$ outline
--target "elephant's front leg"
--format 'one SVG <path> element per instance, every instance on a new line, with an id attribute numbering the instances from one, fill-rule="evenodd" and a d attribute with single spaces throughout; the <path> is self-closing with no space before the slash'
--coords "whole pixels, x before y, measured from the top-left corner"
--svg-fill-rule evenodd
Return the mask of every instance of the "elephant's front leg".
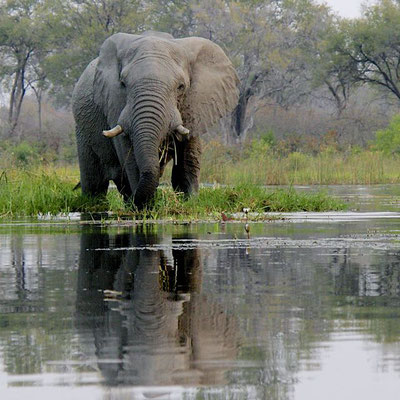
<path id="1" fill-rule="evenodd" d="M 195 137 L 192 137 L 181 142 L 176 142 L 176 156 L 173 157 L 174 163 L 172 171 L 172 185 L 174 190 L 185 193 L 188 196 L 198 191 L 199 183 L 200 165 L 201 147 L 199 138 Z"/>
<path id="2" fill-rule="evenodd" d="M 77 127 L 77 134 L 78 154 L 80 173 L 80 181 L 83 194 L 92 197 L 101 196 L 105 196 L 108 189 L 109 183 L 107 163 L 101 158 L 102 154 L 97 154 L 93 149 L 93 147 L 87 137 L 91 132 L 88 134 L 86 130 Z"/>

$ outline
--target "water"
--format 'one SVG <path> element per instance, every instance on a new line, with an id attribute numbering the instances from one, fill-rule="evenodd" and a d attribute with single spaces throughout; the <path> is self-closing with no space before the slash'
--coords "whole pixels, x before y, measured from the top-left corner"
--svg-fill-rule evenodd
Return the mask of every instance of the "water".
<path id="1" fill-rule="evenodd" d="M 165 225 L 120 227 L 81 226 L 77 224 L 0 224 L 0 399 L 16 398 L 99 399 L 373 399 L 397 399 L 400 386 L 400 216 L 389 206 L 390 214 L 371 213 L 370 206 L 363 206 L 366 213 L 288 216 L 288 220 L 261 224 L 251 224 L 249 240 L 242 224 Z M 395 205 L 398 199 L 381 188 L 378 196 L 386 196 L 388 204 Z M 371 194 L 369 205 L 375 201 Z"/>
<path id="2" fill-rule="evenodd" d="M 369 211 L 379 212 L 386 211 L 393 211 L 400 212 L 400 186 L 392 184 L 381 184 L 368 186 L 360 185 L 338 185 L 320 186 L 316 185 L 312 186 L 294 186 L 295 190 L 306 191 L 315 191 L 323 189 L 330 193 L 331 193 L 349 203 L 351 209 L 362 212 Z"/>

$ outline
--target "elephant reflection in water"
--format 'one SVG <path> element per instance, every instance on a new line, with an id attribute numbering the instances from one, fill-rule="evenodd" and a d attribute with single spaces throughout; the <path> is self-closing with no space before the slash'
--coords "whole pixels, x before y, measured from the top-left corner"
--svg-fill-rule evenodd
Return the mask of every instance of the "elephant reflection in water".
<path id="1" fill-rule="evenodd" d="M 159 250 L 150 250 L 149 246 L 157 243 L 157 236 L 141 233 L 128 233 L 115 235 L 87 233 L 82 235 L 79 266 L 76 322 L 83 350 L 86 356 L 94 357 L 107 385 L 127 384 L 134 385 L 204 384 L 209 385 L 224 383 L 228 366 L 235 357 L 237 344 L 235 320 L 223 311 L 221 306 L 209 302 L 201 292 L 201 264 L 198 250 L 172 250 L 172 254 Z M 122 292 L 122 301 L 105 301 L 103 290 Z M 131 250 L 126 248 L 139 248 L 146 246 L 143 250 Z M 96 353 L 89 355 L 90 349 Z"/>

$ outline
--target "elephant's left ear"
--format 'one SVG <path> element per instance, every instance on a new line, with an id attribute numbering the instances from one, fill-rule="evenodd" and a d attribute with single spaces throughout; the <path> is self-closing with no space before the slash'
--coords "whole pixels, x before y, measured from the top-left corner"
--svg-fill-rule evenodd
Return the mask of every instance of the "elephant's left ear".
<path id="1" fill-rule="evenodd" d="M 175 40 L 182 45 L 189 57 L 191 73 L 190 80 L 191 78 L 190 87 L 187 92 L 181 109 L 181 113 L 184 124 L 194 135 L 201 134 L 214 124 L 222 117 L 233 110 L 237 106 L 239 92 L 237 87 L 239 82 L 236 72 L 231 62 L 220 47 L 214 43 L 206 39 L 195 37 L 191 38 L 179 39 Z"/>

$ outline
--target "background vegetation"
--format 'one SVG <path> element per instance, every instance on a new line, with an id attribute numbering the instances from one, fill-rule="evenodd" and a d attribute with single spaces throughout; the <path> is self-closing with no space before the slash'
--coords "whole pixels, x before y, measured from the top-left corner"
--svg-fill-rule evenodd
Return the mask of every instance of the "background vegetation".
<path id="1" fill-rule="evenodd" d="M 88 62 L 97 56 L 99 48 L 105 38 L 119 31 L 138 33 L 151 29 L 169 32 L 176 37 L 191 35 L 206 37 L 222 46 L 234 63 L 240 78 L 240 100 L 235 112 L 206 136 L 202 180 L 209 182 L 239 183 L 247 176 L 253 183 L 361 183 L 398 182 L 398 154 L 400 150 L 400 121 L 397 115 L 400 96 L 400 2 L 396 0 L 380 0 L 365 9 L 361 18 L 349 20 L 338 17 L 326 6 L 318 4 L 313 0 L 176 0 L 172 1 L 134 0 L 2 0 L 0 4 L 0 83 L 2 106 L 0 110 L 0 168 L 38 164 L 77 164 L 73 120 L 69 109 L 72 88 Z"/>

